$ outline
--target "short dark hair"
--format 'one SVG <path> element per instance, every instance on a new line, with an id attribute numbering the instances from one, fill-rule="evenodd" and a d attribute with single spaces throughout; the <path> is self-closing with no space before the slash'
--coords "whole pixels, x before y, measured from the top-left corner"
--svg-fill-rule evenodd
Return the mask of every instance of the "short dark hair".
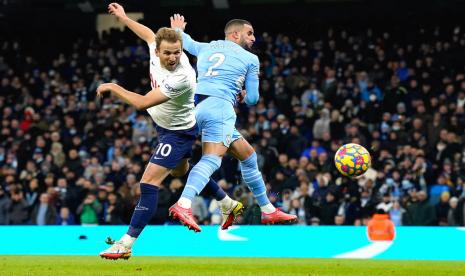
<path id="1" fill-rule="evenodd" d="M 179 33 L 173 29 L 164 27 L 163 27 L 159 29 L 156 34 L 156 47 L 158 50 L 162 41 L 166 41 L 170 43 L 175 43 L 178 41 L 180 41 L 182 47 L 182 38 L 180 34 L 181 33 Z"/>
<path id="2" fill-rule="evenodd" d="M 380 208 L 379 208 L 377 209 L 376 210 L 376 214 L 386 214 L 386 211 L 384 209 Z"/>
<path id="3" fill-rule="evenodd" d="M 235 27 L 243 27 L 244 24 L 251 25 L 252 25 L 249 21 L 241 19 L 233 19 L 226 23 L 224 30 L 225 34 L 227 34 L 232 31 L 230 30 Z"/>

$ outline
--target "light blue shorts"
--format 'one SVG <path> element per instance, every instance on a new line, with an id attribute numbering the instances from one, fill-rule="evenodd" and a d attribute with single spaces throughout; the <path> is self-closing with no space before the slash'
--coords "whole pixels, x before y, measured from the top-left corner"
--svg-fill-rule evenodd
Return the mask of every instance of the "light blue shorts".
<path id="1" fill-rule="evenodd" d="M 207 142 L 222 143 L 229 148 L 230 144 L 236 140 L 242 137 L 235 127 L 236 118 L 236 114 L 232 105 L 229 101 L 216 97 L 210 96 L 202 101 L 195 107 L 195 114 L 200 133 L 202 138 L 202 142 Z"/>

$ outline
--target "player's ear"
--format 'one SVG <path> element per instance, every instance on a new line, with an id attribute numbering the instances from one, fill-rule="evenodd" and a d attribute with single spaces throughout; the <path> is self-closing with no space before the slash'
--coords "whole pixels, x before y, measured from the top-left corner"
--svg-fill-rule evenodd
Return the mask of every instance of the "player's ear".
<path id="1" fill-rule="evenodd" d="M 160 53 L 160 52 L 158 48 L 156 48 L 155 50 L 155 54 L 158 58 Z"/>

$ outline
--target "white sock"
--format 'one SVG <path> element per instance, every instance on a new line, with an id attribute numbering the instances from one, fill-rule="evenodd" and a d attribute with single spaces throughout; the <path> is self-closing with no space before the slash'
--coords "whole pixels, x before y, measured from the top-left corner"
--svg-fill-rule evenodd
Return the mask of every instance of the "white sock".
<path id="1" fill-rule="evenodd" d="M 223 199 L 219 201 L 220 206 L 222 211 L 228 211 L 232 206 L 234 201 L 227 195 L 225 195 L 227 196 Z"/>
<path id="2" fill-rule="evenodd" d="M 266 214 L 272 213 L 276 211 L 276 208 L 270 203 L 267 204 L 263 206 L 260 206 L 260 208 L 263 213 L 268 213 Z"/>
<path id="3" fill-rule="evenodd" d="M 121 238 L 120 240 L 124 245 L 128 247 L 132 247 L 134 242 L 135 242 L 136 238 L 132 237 L 127 234 L 124 234 Z"/>
<path id="4" fill-rule="evenodd" d="M 178 205 L 179 203 L 180 207 L 187 209 L 191 208 L 191 203 L 193 202 L 189 199 L 184 197 L 181 197 L 178 201 Z"/>

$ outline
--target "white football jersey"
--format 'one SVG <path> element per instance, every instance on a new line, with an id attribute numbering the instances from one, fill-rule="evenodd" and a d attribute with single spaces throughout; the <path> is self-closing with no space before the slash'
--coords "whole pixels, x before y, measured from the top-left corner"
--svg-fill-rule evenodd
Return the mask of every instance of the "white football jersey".
<path id="1" fill-rule="evenodd" d="M 161 92 L 170 98 L 168 101 L 153 107 L 147 109 L 147 111 L 157 125 L 163 128 L 171 130 L 179 130 L 188 129 L 194 126 L 196 122 L 194 112 L 194 96 L 196 85 L 196 74 L 189 62 L 188 58 L 184 52 L 182 53 L 178 67 L 173 71 L 166 70 L 161 66 L 159 58 L 155 54 L 156 43 L 148 44 L 150 52 L 150 76 L 152 89 L 160 88 Z"/>

